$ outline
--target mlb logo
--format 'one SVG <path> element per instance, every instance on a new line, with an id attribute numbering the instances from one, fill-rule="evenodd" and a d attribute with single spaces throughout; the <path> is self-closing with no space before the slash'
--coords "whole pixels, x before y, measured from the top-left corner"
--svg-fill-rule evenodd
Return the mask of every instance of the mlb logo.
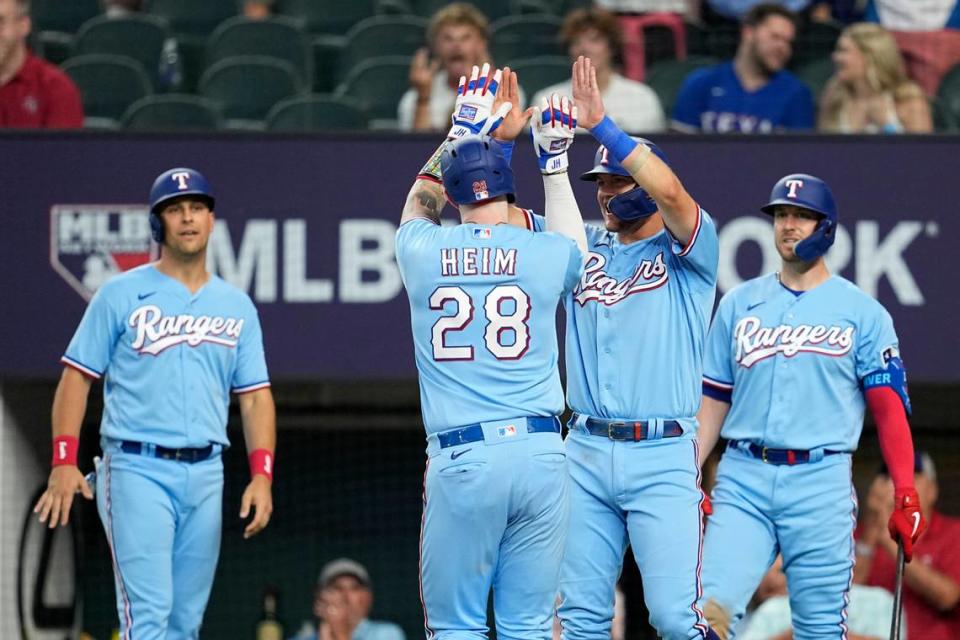
<path id="1" fill-rule="evenodd" d="M 491 239 L 491 229 L 487 228 L 473 228 L 473 237 L 479 239 Z"/>
<path id="2" fill-rule="evenodd" d="M 488 188 L 485 180 L 477 180 L 472 183 L 472 189 L 474 194 L 475 200 L 483 200 L 489 198 Z"/>
<path id="3" fill-rule="evenodd" d="M 461 106 L 458 116 L 458 119 L 465 119 L 471 121 L 471 122 L 475 120 L 478 111 L 476 107 L 469 105 L 465 104 Z"/>
<path id="4" fill-rule="evenodd" d="M 152 243 L 147 207 L 138 205 L 56 204 L 50 210 L 50 265 L 84 300 L 90 300 L 96 290 L 110 277 L 158 258 L 158 247 Z"/>
<path id="5" fill-rule="evenodd" d="M 517 430 L 515 425 L 507 425 L 498 428 L 498 436 L 502 438 L 506 438 L 513 437 L 517 435 Z"/>
<path id="6" fill-rule="evenodd" d="M 882 360 L 884 364 L 889 364 L 891 360 L 895 358 L 900 359 L 899 349 L 894 346 L 890 346 L 882 351 Z"/>

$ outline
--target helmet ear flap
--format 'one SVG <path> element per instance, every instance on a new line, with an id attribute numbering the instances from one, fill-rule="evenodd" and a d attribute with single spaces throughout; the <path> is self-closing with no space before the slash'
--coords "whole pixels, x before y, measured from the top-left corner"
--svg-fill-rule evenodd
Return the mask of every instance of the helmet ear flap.
<path id="1" fill-rule="evenodd" d="M 152 211 L 149 216 L 149 221 L 153 240 L 159 244 L 163 244 L 164 234 L 163 223 L 158 214 Z"/>

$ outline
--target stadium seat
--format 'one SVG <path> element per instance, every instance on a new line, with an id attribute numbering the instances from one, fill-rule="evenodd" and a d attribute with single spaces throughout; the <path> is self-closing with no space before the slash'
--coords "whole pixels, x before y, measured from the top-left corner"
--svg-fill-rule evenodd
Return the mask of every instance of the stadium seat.
<path id="1" fill-rule="evenodd" d="M 396 120 L 398 104 L 402 96 L 409 87 L 408 78 L 410 58 L 403 56 L 386 56 L 369 59 L 359 64 L 352 69 L 336 91 L 336 95 L 354 97 L 372 118 Z"/>
<path id="2" fill-rule="evenodd" d="M 214 130 L 221 128 L 222 118 L 216 105 L 209 100 L 198 96 L 182 94 L 167 94 L 146 97 L 137 101 L 128 108 L 123 118 L 123 126 L 125 130 L 142 131 Z"/>
<path id="3" fill-rule="evenodd" d="M 216 62 L 203 73 L 199 84 L 199 93 L 218 104 L 227 120 L 226 127 L 245 127 L 249 121 L 262 121 L 270 109 L 279 101 L 301 93 L 303 87 L 296 70 L 290 63 L 272 58 L 261 56 L 240 56 Z"/>
<path id="4" fill-rule="evenodd" d="M 954 122 L 960 123 L 960 64 L 956 64 L 942 77 L 937 94 L 938 100 Z"/>
<path id="5" fill-rule="evenodd" d="M 119 120 L 127 108 L 137 100 L 153 93 L 153 89 L 148 76 L 139 62 L 123 56 L 103 54 L 91 54 L 69 58 L 61 67 L 74 82 L 80 91 L 85 116 L 89 118 L 105 118 Z"/>
<path id="6" fill-rule="evenodd" d="M 834 65 L 831 58 L 827 57 L 812 61 L 797 69 L 796 74 L 810 89 L 813 95 L 815 104 L 819 104 L 819 100 L 825 86 L 835 71 Z"/>
<path id="7" fill-rule="evenodd" d="M 206 66 L 208 67 L 223 59 L 244 55 L 264 56 L 283 60 L 290 63 L 296 70 L 302 84 L 309 84 L 312 79 L 312 52 L 307 34 L 295 20 L 285 17 L 276 17 L 265 20 L 253 20 L 240 16 L 227 20 L 217 27 L 209 39 L 207 47 Z"/>
<path id="8" fill-rule="evenodd" d="M 100 14 L 102 9 L 99 0 L 71 0 L 67 3 L 62 0 L 33 0 L 30 10 L 32 25 L 32 32 L 43 53 L 44 58 L 55 64 L 61 64 L 71 55 L 74 35 L 82 24 Z"/>
<path id="9" fill-rule="evenodd" d="M 426 45 L 426 36 L 427 20 L 416 16 L 376 16 L 361 21 L 348 31 L 340 57 L 338 79 L 343 80 L 351 70 L 360 63 L 373 57 L 394 56 L 412 56 L 418 48 Z M 405 80 L 409 73 L 409 68 L 404 74 Z"/>
<path id="10" fill-rule="evenodd" d="M 108 54 L 123 55 L 140 62 L 150 78 L 155 91 L 171 83 L 161 80 L 161 60 L 165 44 L 169 38 L 166 22 L 154 16 L 139 14 L 131 14 L 121 17 L 111 18 L 100 16 L 86 22 L 80 29 L 75 37 L 74 48 L 75 55 L 98 54 Z"/>
<path id="11" fill-rule="evenodd" d="M 238 5 L 237 0 L 148 0 L 147 8 L 148 12 L 166 19 L 171 30 L 176 34 L 209 35 L 221 22 L 238 14 Z"/>
<path id="12" fill-rule="evenodd" d="M 833 23 L 811 22 L 799 31 L 793 48 L 794 52 L 790 62 L 791 68 L 798 69 L 812 62 L 830 57 L 842 31 L 841 27 Z"/>
<path id="13" fill-rule="evenodd" d="M 85 22 L 99 15 L 102 10 L 99 0 L 32 0 L 30 10 L 33 30 L 37 32 L 51 31 L 75 34 Z"/>
<path id="14" fill-rule="evenodd" d="M 536 15 L 508 16 L 495 21 L 490 27 L 492 56 L 497 62 L 521 58 L 548 55 L 562 56 L 566 53 L 563 49 L 558 36 L 562 23 L 562 19 L 553 15 L 542 14 Z"/>
<path id="15" fill-rule="evenodd" d="M 318 35 L 313 37 L 311 45 L 314 67 L 313 87 L 315 92 L 325 93 L 332 92 L 336 86 L 338 79 L 340 67 L 340 60 L 345 44 L 344 36 Z"/>
<path id="16" fill-rule="evenodd" d="M 953 115 L 942 100 L 932 97 L 928 98 L 934 127 L 934 132 L 939 133 L 955 133 L 957 130 L 957 122 Z"/>
<path id="17" fill-rule="evenodd" d="M 717 58 L 721 60 L 728 60 L 733 58 L 736 52 L 739 42 L 740 26 L 733 24 L 725 24 L 723 25 L 712 25 L 705 33 L 705 47 L 706 55 Z"/>
<path id="18" fill-rule="evenodd" d="M 680 89 L 687 75 L 696 69 L 719 63 L 717 59 L 704 56 L 690 56 L 685 60 L 666 60 L 658 62 L 650 66 L 646 74 L 646 82 L 657 93 L 668 121 L 669 120 Z"/>
<path id="19" fill-rule="evenodd" d="M 568 58 L 563 56 L 540 56 L 529 58 L 523 58 L 511 61 L 505 64 L 518 74 L 520 83 L 529 101 L 535 94 L 548 86 L 569 80 L 571 76 L 572 64 Z"/>
<path id="20" fill-rule="evenodd" d="M 676 13 L 650 13 L 643 15 L 626 15 L 618 17 L 624 37 L 623 53 L 624 59 L 624 75 L 629 78 L 641 82 L 645 79 L 646 67 L 648 63 L 646 51 L 650 44 L 660 43 L 664 34 L 671 40 L 672 56 L 665 56 L 658 52 L 657 58 L 651 58 L 650 62 L 670 57 L 682 60 L 687 57 L 686 32 L 682 18 Z M 652 42 L 648 42 L 648 36 Z"/>
<path id="21" fill-rule="evenodd" d="M 342 35 L 361 20 L 375 15 L 375 0 L 349 0 L 345 2 L 341 0 L 279 0 L 277 7 L 278 13 L 301 21 L 309 32 L 313 34 L 325 34 Z"/>
<path id="22" fill-rule="evenodd" d="M 365 129 L 367 125 L 367 117 L 362 107 L 354 99 L 343 96 L 313 94 L 308 96 L 298 97 L 282 101 L 274 106 L 266 117 L 267 129 L 277 131 L 317 131 L 335 129 Z"/>

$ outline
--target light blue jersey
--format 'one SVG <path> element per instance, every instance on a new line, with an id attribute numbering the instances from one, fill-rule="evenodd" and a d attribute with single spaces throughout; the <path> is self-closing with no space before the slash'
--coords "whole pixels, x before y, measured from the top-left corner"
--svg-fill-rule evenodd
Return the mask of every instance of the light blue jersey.
<path id="1" fill-rule="evenodd" d="M 112 278 L 99 289 L 91 301 L 61 361 L 94 379 L 104 378 L 104 410 L 100 435 L 111 439 L 144 442 L 171 448 L 201 447 L 213 442 L 228 446 L 226 427 L 230 392 L 243 393 L 270 386 L 263 349 L 261 329 L 255 307 L 246 294 L 215 276 L 193 295 L 182 283 L 158 271 L 153 265 L 145 265 Z"/>
<path id="2" fill-rule="evenodd" d="M 582 256 L 573 241 L 556 234 L 536 234 L 506 225 L 489 226 L 468 224 L 444 228 L 422 218 L 403 224 L 396 235 L 396 257 L 411 306 L 411 319 L 420 384 L 423 421 L 429 434 L 463 425 L 523 416 L 556 416 L 563 411 L 563 397 L 557 366 L 556 308 L 560 300 L 574 288 L 582 269 Z"/>
<path id="3" fill-rule="evenodd" d="M 589 252 L 582 278 L 566 302 L 567 320 L 566 351 L 568 404 L 575 412 L 595 417 L 625 419 L 665 418 L 683 420 L 691 432 L 701 396 L 701 377 L 704 341 L 715 296 L 719 247 L 715 224 L 707 213 L 699 208 L 699 221 L 689 244 L 683 247 L 665 230 L 649 238 L 626 245 L 620 243 L 616 234 L 591 225 L 585 225 Z M 545 218 L 533 214 L 532 223 L 537 231 L 545 229 Z"/>
<path id="4" fill-rule="evenodd" d="M 815 288 L 798 295 L 781 285 L 776 273 L 748 281 L 727 293 L 720 303 L 709 335 L 704 367 L 704 385 L 732 393 L 731 406 L 721 432 L 724 438 L 748 441 L 771 448 L 808 450 L 820 448 L 850 452 L 856 449 L 862 428 L 865 404 L 861 380 L 871 373 L 883 369 L 891 358 L 899 356 L 899 343 L 888 311 L 853 284 L 839 276 L 833 276 Z"/>

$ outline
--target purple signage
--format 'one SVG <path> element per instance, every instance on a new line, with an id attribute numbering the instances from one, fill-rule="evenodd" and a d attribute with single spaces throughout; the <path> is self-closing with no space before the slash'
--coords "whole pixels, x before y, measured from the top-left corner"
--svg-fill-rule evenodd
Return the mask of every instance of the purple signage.
<path id="1" fill-rule="evenodd" d="M 109 276 L 151 259 L 157 249 L 149 243 L 146 197 L 154 176 L 175 165 L 196 167 L 209 178 L 217 196 L 217 226 L 208 251 L 211 269 L 249 292 L 260 310 L 270 368 L 274 379 L 389 379 L 415 376 L 406 299 L 393 256 L 393 236 L 412 177 L 439 142 L 432 137 L 368 136 L 266 137 L 152 137 L 9 134 L 0 138 L 0 218 L 3 222 L 3 338 L 0 342 L 0 376 L 51 376 L 92 292 Z M 687 188 L 719 223 L 721 250 L 719 281 L 721 293 L 742 281 L 778 267 L 769 219 L 758 212 L 775 180 L 789 172 L 813 173 L 829 181 L 839 201 L 841 228 L 828 260 L 831 267 L 883 302 L 895 320 L 912 380 L 960 381 L 960 344 L 951 325 L 960 307 L 949 244 L 960 232 L 951 186 L 942 173 L 957 154 L 957 142 L 943 138 L 685 137 L 663 136 L 658 139 Z M 529 142 L 520 141 L 514 155 L 519 201 L 526 206 L 542 210 L 542 188 Z M 585 219 L 599 218 L 593 183 L 573 181 Z M 596 148 L 591 139 L 581 137 L 572 150 L 571 167 L 586 171 Z M 448 207 L 444 216 L 453 221 L 457 214 Z"/>

